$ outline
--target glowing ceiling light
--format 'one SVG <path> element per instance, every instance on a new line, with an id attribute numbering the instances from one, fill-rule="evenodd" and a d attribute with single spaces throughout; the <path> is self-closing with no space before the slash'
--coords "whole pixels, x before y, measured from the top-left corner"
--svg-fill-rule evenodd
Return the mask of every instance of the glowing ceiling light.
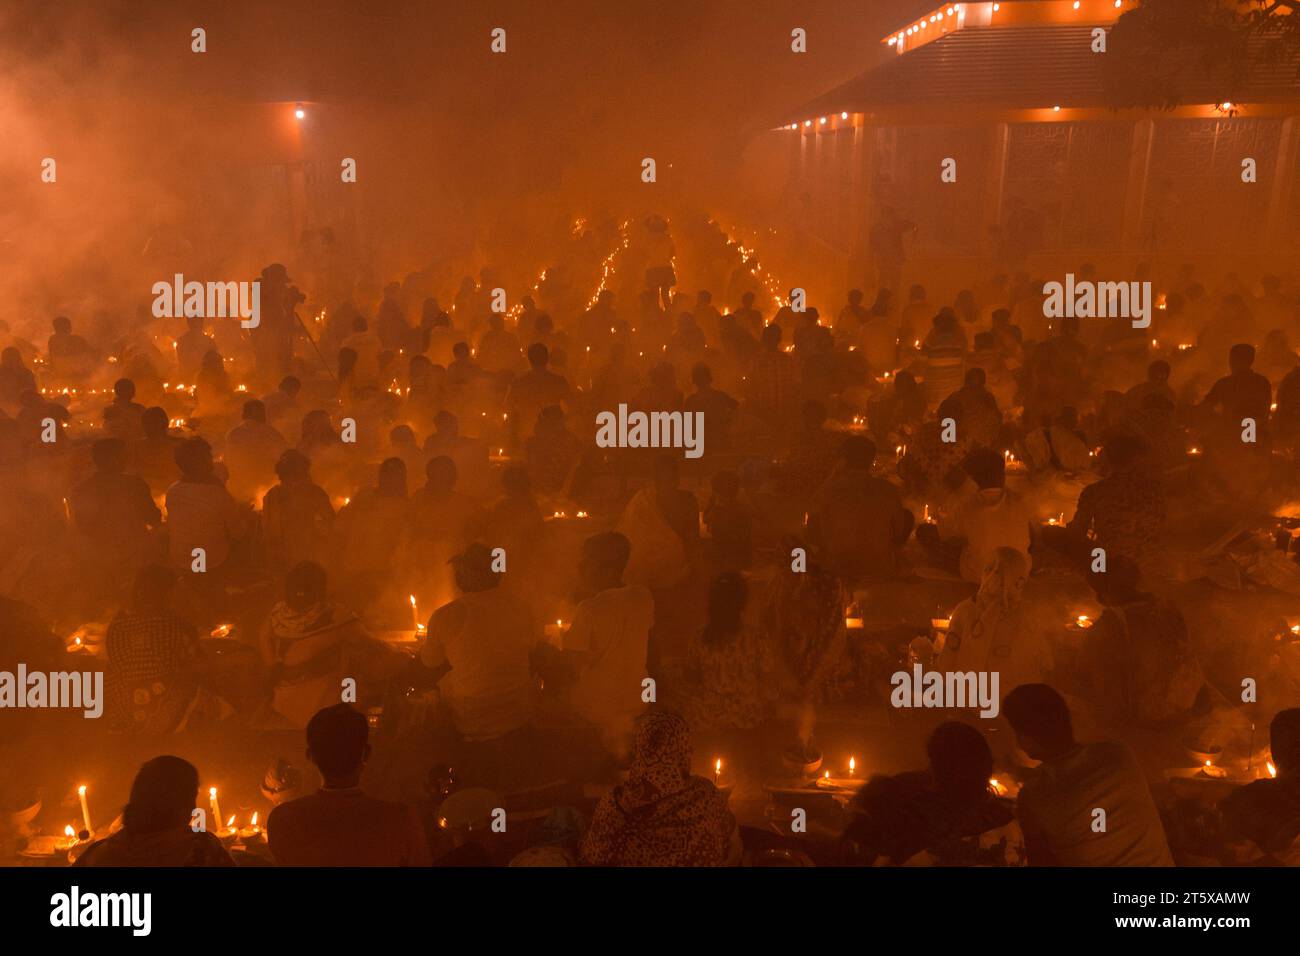
<path id="1" fill-rule="evenodd" d="M 820 117 L 819 122 L 821 124 L 825 124 L 827 121 L 827 117 L 822 116 L 824 117 Z"/>
<path id="2" fill-rule="evenodd" d="M 947 13 L 949 16 L 953 15 L 955 9 L 951 6 L 947 8 Z"/>
<path id="3" fill-rule="evenodd" d="M 1080 9 L 1080 0 L 1074 0 L 1073 7 L 1073 9 L 1077 10 Z"/>
<path id="4" fill-rule="evenodd" d="M 1231 110 L 1235 105 L 1231 102 L 1226 101 L 1219 104 L 1219 109 L 1226 111 Z"/>
<path id="5" fill-rule="evenodd" d="M 305 111 L 300 107 L 295 110 L 295 117 L 299 120 L 303 120 L 305 117 Z"/>
<path id="6" fill-rule="evenodd" d="M 888 42 L 889 45 L 894 45 L 897 41 L 895 37 L 891 37 Z"/>
<path id="7" fill-rule="evenodd" d="M 1120 8 L 1122 5 L 1122 0 L 1114 0 L 1114 4 L 1115 8 Z"/>
<path id="8" fill-rule="evenodd" d="M 1053 111 L 1056 112 L 1060 112 L 1061 108 L 1059 105 L 1057 105 L 1053 107 Z"/>
<path id="9" fill-rule="evenodd" d="M 842 120 L 846 120 L 848 119 L 848 115 L 847 111 L 843 111 L 841 114 L 841 118 Z"/>
<path id="10" fill-rule="evenodd" d="M 812 121 L 813 120 L 809 119 L 804 121 L 806 122 L 804 123 L 805 127 L 809 127 L 812 125 Z"/>
<path id="11" fill-rule="evenodd" d="M 998 3 L 994 3 L 992 8 L 994 12 L 996 12 L 1000 10 L 1000 4 Z"/>

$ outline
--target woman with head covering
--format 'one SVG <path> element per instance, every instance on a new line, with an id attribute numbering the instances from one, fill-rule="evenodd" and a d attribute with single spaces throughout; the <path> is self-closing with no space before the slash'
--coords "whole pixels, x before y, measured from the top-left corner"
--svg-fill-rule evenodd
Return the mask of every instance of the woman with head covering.
<path id="1" fill-rule="evenodd" d="M 179 757 L 164 755 L 150 760 L 141 767 L 133 783 L 129 800 L 122 814 L 122 829 L 108 838 L 91 844 L 73 865 L 92 867 L 156 867 L 235 866 L 234 862 L 212 833 L 191 829 L 191 818 L 198 801 L 199 774 L 194 766 Z M 211 821 L 215 829 L 220 821 Z"/>
<path id="2" fill-rule="evenodd" d="M 736 862 L 740 856 L 739 835 L 734 818 L 727 808 L 726 799 L 709 780 L 690 774 L 691 747 L 687 722 L 677 714 L 655 709 L 637 720 L 633 759 L 627 782 L 618 786 L 597 805 L 590 827 L 580 846 L 580 857 L 585 864 L 605 866 L 721 866 Z"/>

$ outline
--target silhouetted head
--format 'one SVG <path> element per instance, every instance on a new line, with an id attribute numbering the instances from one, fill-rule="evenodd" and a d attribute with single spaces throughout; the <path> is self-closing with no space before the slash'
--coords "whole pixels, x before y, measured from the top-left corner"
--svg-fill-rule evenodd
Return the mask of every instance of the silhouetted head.
<path id="1" fill-rule="evenodd" d="M 1013 729 L 1020 747 L 1032 760 L 1045 760 L 1066 753 L 1075 746 L 1071 716 L 1065 700 L 1058 692 L 1047 684 L 1033 683 L 1017 686 L 1003 700 L 1002 713 Z"/>
<path id="2" fill-rule="evenodd" d="M 199 775 L 197 769 L 187 761 L 175 756 L 165 755 L 153 758 L 142 765 L 134 778 L 129 798 L 122 815 L 123 829 L 133 835 L 146 835 L 189 826 L 193 810 L 198 802 Z"/>
<path id="3" fill-rule="evenodd" d="M 307 757 L 319 770 L 326 785 L 333 787 L 355 785 L 371 752 L 368 740 L 369 728 L 366 716 L 349 705 L 341 703 L 320 710 L 310 720 L 306 729 Z"/>

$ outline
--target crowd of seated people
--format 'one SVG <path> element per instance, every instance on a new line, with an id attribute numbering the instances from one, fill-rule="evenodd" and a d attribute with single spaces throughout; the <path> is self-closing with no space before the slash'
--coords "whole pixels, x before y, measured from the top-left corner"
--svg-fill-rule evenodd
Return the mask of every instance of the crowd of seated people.
<path id="1" fill-rule="evenodd" d="M 940 274 L 900 291 L 848 289 L 832 327 L 769 286 L 754 259 L 709 220 L 688 216 L 600 223 L 562 239 L 531 295 L 500 311 L 496 267 L 459 282 L 441 265 L 325 304 L 309 342 L 285 267 L 263 271 L 263 324 L 251 330 L 217 319 L 158 319 L 131 330 L 59 315 L 45 344 L 0 329 L 0 658 L 65 662 L 62 635 L 89 624 L 102 628 L 108 719 L 88 736 L 109 752 L 123 739 L 165 754 L 171 735 L 301 734 L 324 783 L 319 793 L 277 806 L 267 822 L 273 859 L 288 866 L 502 861 L 464 792 L 517 791 L 562 779 L 602 789 L 544 831 L 554 859 L 596 865 L 725 865 L 761 857 L 763 821 L 708 779 L 699 741 L 721 733 L 771 757 L 839 722 L 869 742 L 884 720 L 901 728 L 921 771 L 876 775 L 857 793 L 834 849 L 806 847 L 821 862 L 1156 866 L 1252 844 L 1259 860 L 1292 862 L 1299 670 L 1292 676 L 1292 640 L 1246 594 L 1300 595 L 1294 549 L 1277 547 L 1277 513 L 1299 496 L 1293 457 L 1300 430 L 1300 290 L 1279 277 L 1207 279 L 1186 268 L 1159 281 L 1163 348 L 1140 328 L 1043 317 L 1041 282 L 1024 272 L 950 290 Z M 118 830 L 80 855 L 81 865 L 230 863 L 221 841 L 186 835 L 198 779 L 188 762 L 162 756 L 142 766 Z M 1163 769 L 1193 736 L 1242 753 L 1244 766 L 1264 767 L 1251 727 L 1272 722 L 1272 776 L 1208 801 L 1223 826 L 1189 844 Z M 941 727 L 889 709 L 888 675 L 917 661 L 943 671 L 998 673 L 1005 730 L 956 710 Z M 703 449 L 597 446 L 593 420 L 618 409 L 703 418 Z M 434 804 L 458 799 L 475 821 L 461 846 L 438 846 L 438 815 L 402 805 L 391 753 L 425 774 L 454 762 L 462 784 L 430 790 Z M 1211 625 L 1210 587 L 1236 618 L 1240 641 Z M 374 744 L 378 795 L 358 789 Z M 1258 700 L 1241 697 L 1242 674 L 1268 681 Z M 1104 837 L 1091 837 L 1090 808 L 1108 809 Z M 987 781 L 1023 783 L 1014 802 Z"/>

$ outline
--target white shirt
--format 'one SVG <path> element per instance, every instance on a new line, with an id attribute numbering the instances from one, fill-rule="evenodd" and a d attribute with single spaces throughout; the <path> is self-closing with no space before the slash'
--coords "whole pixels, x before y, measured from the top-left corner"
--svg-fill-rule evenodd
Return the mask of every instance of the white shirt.
<path id="1" fill-rule="evenodd" d="M 649 631 L 654 621 L 654 601 L 649 588 L 638 585 L 605 590 L 581 602 L 575 610 L 573 622 L 562 641 L 563 649 L 585 652 L 572 698 L 576 711 L 603 731 L 607 738 L 617 738 L 630 733 L 634 720 L 643 710 L 642 681 L 646 678 Z"/>

